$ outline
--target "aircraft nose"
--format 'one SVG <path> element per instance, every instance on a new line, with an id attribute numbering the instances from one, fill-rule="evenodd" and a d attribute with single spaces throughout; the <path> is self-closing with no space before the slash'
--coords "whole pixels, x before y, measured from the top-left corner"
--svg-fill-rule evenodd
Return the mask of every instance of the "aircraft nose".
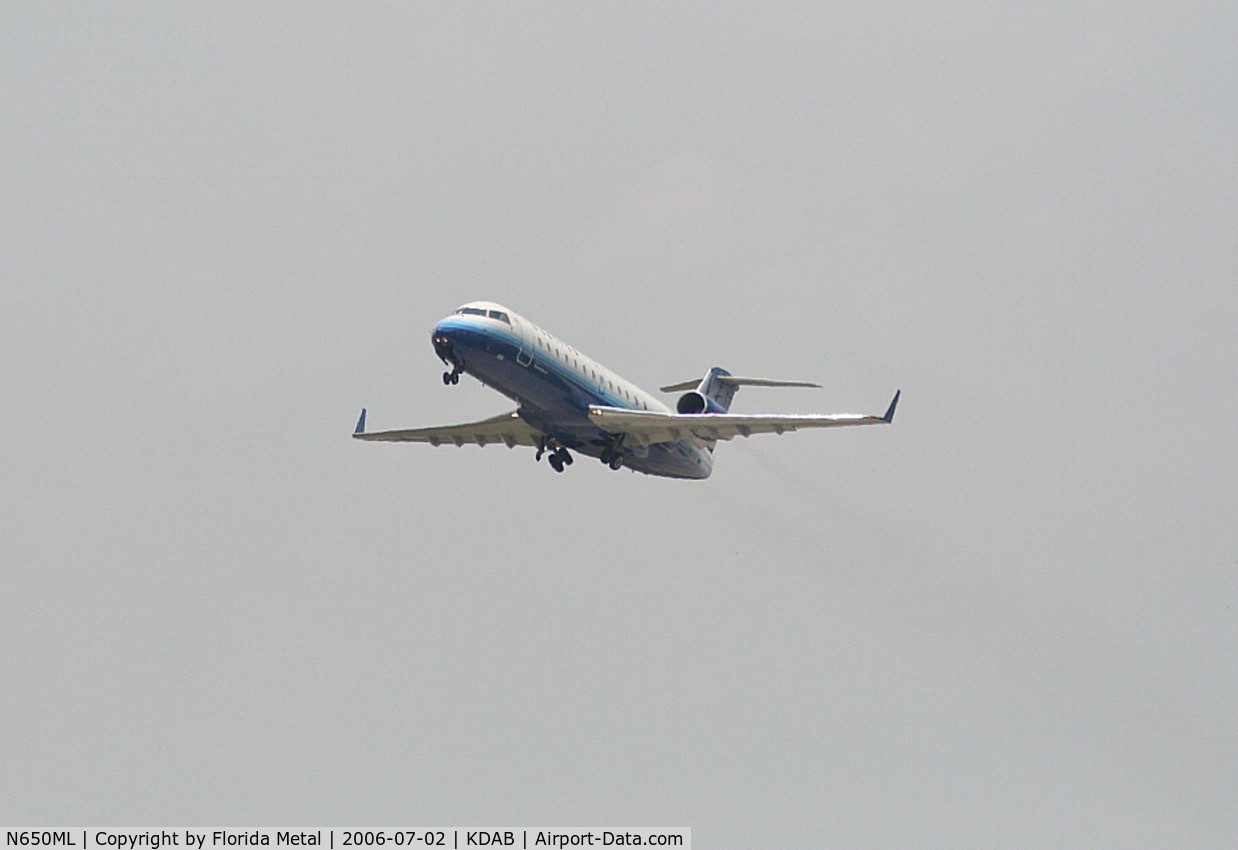
<path id="1" fill-rule="evenodd" d="M 440 359 L 449 360 L 453 348 L 451 338 L 447 329 L 441 324 L 436 326 L 432 334 L 432 343 L 436 354 Z"/>

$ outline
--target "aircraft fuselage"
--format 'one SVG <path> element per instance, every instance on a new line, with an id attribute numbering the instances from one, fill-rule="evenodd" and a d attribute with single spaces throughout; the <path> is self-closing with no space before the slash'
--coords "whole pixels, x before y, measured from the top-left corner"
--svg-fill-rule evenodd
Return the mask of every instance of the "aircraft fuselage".
<path id="1" fill-rule="evenodd" d="M 677 478 L 702 479 L 712 474 L 712 450 L 685 439 L 638 447 L 615 446 L 616 437 L 598 428 L 588 417 L 590 405 L 668 413 L 670 408 L 654 397 L 503 306 L 486 302 L 473 302 L 440 321 L 433 330 L 432 341 L 436 354 L 457 373 L 467 374 L 515 401 L 520 418 L 545 434 L 557 445 L 591 457 L 601 457 L 607 449 L 623 449 L 623 465 L 646 474 Z"/>

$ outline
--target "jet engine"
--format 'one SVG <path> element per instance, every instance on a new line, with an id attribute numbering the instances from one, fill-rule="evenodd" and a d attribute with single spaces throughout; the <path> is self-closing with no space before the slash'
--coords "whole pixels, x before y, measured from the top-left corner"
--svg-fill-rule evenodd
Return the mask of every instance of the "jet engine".
<path id="1" fill-rule="evenodd" d="M 678 414 L 726 413 L 726 409 L 712 399 L 697 391 L 692 391 L 680 396 L 676 407 Z"/>

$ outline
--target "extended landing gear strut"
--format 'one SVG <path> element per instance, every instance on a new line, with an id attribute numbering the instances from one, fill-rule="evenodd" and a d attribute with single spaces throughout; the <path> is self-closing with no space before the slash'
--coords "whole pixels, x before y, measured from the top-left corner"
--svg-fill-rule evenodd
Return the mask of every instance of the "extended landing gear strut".
<path id="1" fill-rule="evenodd" d="M 539 444 L 535 460 L 540 461 L 544 453 L 549 452 L 548 462 L 557 473 L 563 472 L 565 467 L 573 463 L 573 457 L 565 447 L 555 445 L 549 439 L 543 439 Z"/>
<path id="2" fill-rule="evenodd" d="M 451 366 L 451 370 L 443 373 L 443 384 L 448 385 L 454 385 L 459 383 L 459 377 L 463 370 L 463 363 L 461 359 L 456 353 L 450 339 L 443 335 L 436 335 L 432 339 L 436 354 L 446 364 Z"/>

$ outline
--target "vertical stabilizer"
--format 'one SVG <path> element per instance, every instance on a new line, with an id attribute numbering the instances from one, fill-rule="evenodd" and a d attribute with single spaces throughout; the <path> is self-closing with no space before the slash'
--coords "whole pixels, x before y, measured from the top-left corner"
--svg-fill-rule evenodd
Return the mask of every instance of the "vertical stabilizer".
<path id="1" fill-rule="evenodd" d="M 711 402 L 709 406 L 711 412 L 727 412 L 737 391 L 738 387 L 733 383 L 722 380 L 731 376 L 730 372 L 719 367 L 713 367 L 698 386 L 697 392 Z"/>

